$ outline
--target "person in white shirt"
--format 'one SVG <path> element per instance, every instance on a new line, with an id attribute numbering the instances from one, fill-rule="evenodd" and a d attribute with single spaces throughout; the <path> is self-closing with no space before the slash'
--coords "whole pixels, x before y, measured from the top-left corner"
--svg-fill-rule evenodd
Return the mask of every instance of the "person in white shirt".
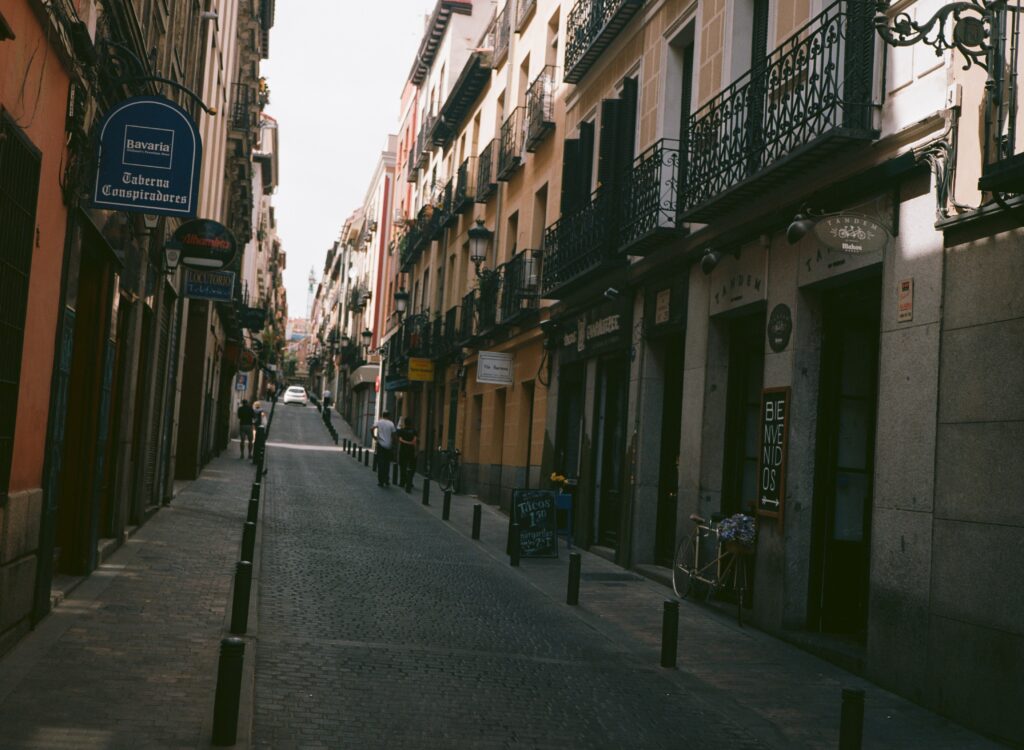
<path id="1" fill-rule="evenodd" d="M 372 430 L 376 443 L 378 482 L 378 486 L 383 487 L 390 486 L 390 463 L 394 448 L 396 428 L 389 411 L 385 410 L 382 414 L 382 418 L 374 424 Z"/>

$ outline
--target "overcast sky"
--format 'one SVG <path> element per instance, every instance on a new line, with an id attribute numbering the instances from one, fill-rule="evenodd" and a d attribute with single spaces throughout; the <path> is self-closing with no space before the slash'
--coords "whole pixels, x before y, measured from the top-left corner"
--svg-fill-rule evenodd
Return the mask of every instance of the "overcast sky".
<path id="1" fill-rule="evenodd" d="M 279 121 L 280 183 L 274 201 L 279 233 L 287 255 L 286 284 L 290 317 L 305 317 L 307 308 L 309 268 L 314 267 L 319 278 L 327 250 L 337 238 L 346 217 L 362 203 L 387 134 L 396 132 L 401 92 L 423 33 L 425 19 L 435 0 L 378 0 L 364 4 L 343 0 L 292 0 L 277 3 L 275 24 L 271 31 L 270 57 L 261 68 L 270 85 L 271 99 L 266 111 Z"/>

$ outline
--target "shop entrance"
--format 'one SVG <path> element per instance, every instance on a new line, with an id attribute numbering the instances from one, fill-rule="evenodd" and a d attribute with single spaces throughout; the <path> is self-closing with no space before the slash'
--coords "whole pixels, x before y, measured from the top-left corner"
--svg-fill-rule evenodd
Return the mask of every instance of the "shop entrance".
<path id="1" fill-rule="evenodd" d="M 721 512 L 727 516 L 740 512 L 749 512 L 757 497 L 758 434 L 757 429 L 763 383 L 765 328 L 766 320 L 764 312 L 737 318 L 729 323 L 729 361 L 724 466 L 722 489 Z"/>
<path id="2" fill-rule="evenodd" d="M 660 449 L 658 498 L 655 539 L 655 562 L 660 565 L 671 566 L 675 547 L 678 483 L 678 468 L 681 434 L 681 418 L 683 383 L 683 339 L 669 339 L 662 348 L 662 382 L 664 387 L 662 403 L 662 423 Z"/>
<path id="3" fill-rule="evenodd" d="M 815 630 L 865 637 L 867 616 L 870 533 L 877 388 L 881 293 L 879 278 L 829 292 L 824 309 L 814 508 L 814 550 L 811 582 L 810 627 Z"/>
<path id="4" fill-rule="evenodd" d="M 598 500 L 596 538 L 598 545 L 617 549 L 620 537 L 625 450 L 629 361 L 622 357 L 601 361 L 599 368 L 595 406 L 596 463 L 597 473 L 595 484 L 595 495 Z"/>

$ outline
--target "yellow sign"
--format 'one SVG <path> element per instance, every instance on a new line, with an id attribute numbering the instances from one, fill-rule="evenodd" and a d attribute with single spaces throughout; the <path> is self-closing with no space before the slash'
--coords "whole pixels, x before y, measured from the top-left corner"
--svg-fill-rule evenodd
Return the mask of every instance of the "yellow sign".
<path id="1" fill-rule="evenodd" d="M 407 377 L 409 381 L 430 382 L 434 381 L 434 363 L 431 359 L 410 357 L 408 361 Z"/>

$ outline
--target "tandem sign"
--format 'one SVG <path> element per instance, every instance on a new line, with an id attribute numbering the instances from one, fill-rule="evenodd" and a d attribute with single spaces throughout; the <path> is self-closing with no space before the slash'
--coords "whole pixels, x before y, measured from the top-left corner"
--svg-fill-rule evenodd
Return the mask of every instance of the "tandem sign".
<path id="1" fill-rule="evenodd" d="M 175 103 L 162 97 L 140 96 L 123 101 L 107 113 L 99 128 L 99 158 L 92 203 L 100 208 L 184 217 L 194 216 L 196 212 L 202 148 L 199 132 L 190 115 Z"/>

